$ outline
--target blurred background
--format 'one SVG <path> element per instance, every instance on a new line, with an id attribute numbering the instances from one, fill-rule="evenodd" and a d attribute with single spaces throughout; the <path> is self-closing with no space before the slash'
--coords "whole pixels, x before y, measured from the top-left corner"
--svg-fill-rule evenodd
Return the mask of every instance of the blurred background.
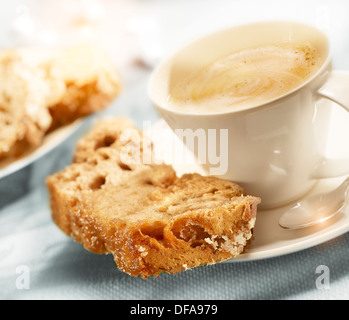
<path id="1" fill-rule="evenodd" d="M 175 0 L 76 0 L 14 0 L 8 1 L 0 0 L 0 17 L 1 21 L 0 42 L 1 47 L 30 44 L 43 45 L 72 44 L 89 40 L 97 41 L 112 53 L 116 61 L 121 65 L 135 58 L 139 54 L 150 63 L 154 63 L 165 54 L 175 49 L 194 38 L 218 29 L 243 23 L 265 20 L 294 20 L 309 23 L 325 31 L 331 39 L 334 52 L 338 55 L 345 54 L 347 59 L 349 54 L 349 40 L 347 36 L 349 28 L 349 3 L 345 0 L 295 0 L 291 1 L 279 0 Z M 349 58 L 345 63 L 342 67 L 349 68 Z"/>
<path id="2" fill-rule="evenodd" d="M 196 37 L 218 29 L 243 23 L 265 20 L 294 20 L 309 23 L 325 31 L 331 39 L 334 51 L 338 54 L 345 53 L 349 55 L 349 40 L 346 35 L 349 28 L 349 3 L 345 0 L 295 0 L 291 1 L 279 0 L 175 0 L 77 0 L 14 0 L 10 1 L 0 0 L 0 17 L 1 21 L 0 38 L 0 47 L 29 44 L 46 44 L 50 45 L 63 44 L 70 44 L 87 40 L 93 40 L 98 42 L 113 53 L 117 62 L 122 63 L 134 57 L 135 52 L 140 53 L 152 63 L 163 55 Z M 349 59 L 346 59 L 345 67 L 349 68 Z"/>

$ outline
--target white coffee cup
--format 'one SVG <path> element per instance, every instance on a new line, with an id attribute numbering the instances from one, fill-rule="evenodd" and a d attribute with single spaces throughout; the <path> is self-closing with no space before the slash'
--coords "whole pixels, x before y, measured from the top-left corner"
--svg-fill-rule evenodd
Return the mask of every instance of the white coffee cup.
<path id="1" fill-rule="evenodd" d="M 325 159 L 318 149 L 314 120 L 322 98 L 328 98 L 349 111 L 349 72 L 332 71 L 329 42 L 325 34 L 313 27 L 295 22 L 263 22 L 231 28 L 209 35 L 190 44 L 165 60 L 154 70 L 149 83 L 149 96 L 159 113 L 173 130 L 180 129 L 203 130 L 208 134 L 209 130 L 228 129 L 228 149 L 219 151 L 227 153 L 228 167 L 225 173 L 218 177 L 234 181 L 243 186 L 248 194 L 262 197 L 262 208 L 274 208 L 294 201 L 309 191 L 319 179 L 339 176 L 349 173 L 349 159 Z M 317 72 L 300 86 L 284 95 L 268 102 L 256 106 L 237 109 L 233 108 L 227 112 L 188 112 L 167 107 L 170 88 L 190 72 L 203 67 L 232 52 L 250 47 L 264 45 L 275 42 L 301 42 L 311 40 L 324 57 L 324 61 Z M 203 169 L 208 175 L 216 165 L 205 161 L 201 153 L 192 150 Z M 215 150 L 218 140 L 209 140 L 207 150 Z M 329 118 L 323 115 L 320 126 L 327 130 Z"/>

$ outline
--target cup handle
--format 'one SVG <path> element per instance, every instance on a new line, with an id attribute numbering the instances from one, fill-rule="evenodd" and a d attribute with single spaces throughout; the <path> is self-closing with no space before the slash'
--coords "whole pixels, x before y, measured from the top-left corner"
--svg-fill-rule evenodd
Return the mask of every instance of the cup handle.
<path id="1" fill-rule="evenodd" d="M 328 99 L 334 102 L 349 112 L 349 72 L 341 71 L 333 71 L 327 81 L 317 92 L 320 97 Z M 334 159 L 322 158 L 319 162 L 315 167 L 312 173 L 311 177 L 315 179 L 331 178 L 345 175 L 349 173 L 349 159 Z"/>

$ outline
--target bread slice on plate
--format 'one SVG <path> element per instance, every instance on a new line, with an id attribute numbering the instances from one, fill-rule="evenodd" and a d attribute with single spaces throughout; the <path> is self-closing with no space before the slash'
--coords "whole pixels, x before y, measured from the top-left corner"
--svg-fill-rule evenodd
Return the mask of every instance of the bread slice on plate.
<path id="1" fill-rule="evenodd" d="M 112 253 L 118 268 L 130 275 L 145 278 L 158 275 L 163 272 L 176 273 L 198 266 L 212 264 L 236 257 L 242 252 L 251 237 L 256 218 L 257 205 L 261 202 L 258 197 L 244 195 L 243 189 L 235 183 L 212 177 L 206 177 L 195 174 L 188 174 L 178 177 L 172 167 L 164 164 L 144 163 L 137 161 L 125 161 L 126 156 L 132 154 L 132 159 L 141 159 L 145 152 L 142 133 L 125 118 L 111 118 L 99 121 L 89 133 L 78 142 L 73 163 L 62 171 L 47 178 L 47 185 L 50 193 L 53 220 L 67 235 L 71 236 L 88 250 L 97 253 Z"/>
<path id="2" fill-rule="evenodd" d="M 17 158 L 27 151 L 37 147 L 41 145 L 46 134 L 54 129 L 87 115 L 105 108 L 120 92 L 121 82 L 113 65 L 101 50 L 91 45 L 82 45 L 77 47 L 61 49 L 35 48 L 24 48 L 0 50 L 0 160 L 11 157 Z"/>

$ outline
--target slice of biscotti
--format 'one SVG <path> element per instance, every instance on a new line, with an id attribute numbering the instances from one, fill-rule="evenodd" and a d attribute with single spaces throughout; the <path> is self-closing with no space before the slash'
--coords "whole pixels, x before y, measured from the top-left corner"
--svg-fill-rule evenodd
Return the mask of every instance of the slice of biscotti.
<path id="1" fill-rule="evenodd" d="M 121 82 L 115 68 L 100 49 L 90 45 L 82 45 L 77 47 L 61 49 L 35 48 L 24 48 L 0 50 L 0 159 L 20 156 L 28 150 L 40 146 L 46 134 L 56 128 L 69 123 L 79 118 L 100 110 L 104 108 L 119 94 L 121 87 Z"/>
<path id="2" fill-rule="evenodd" d="M 105 108 L 120 92 L 122 87 L 120 78 L 114 65 L 104 51 L 97 47 L 92 45 L 82 45 L 62 50 L 59 54 L 55 55 L 51 62 L 52 73 L 64 84 L 64 90 L 56 102 L 49 105 L 49 111 L 52 117 L 51 130 L 62 125 L 69 123 L 76 119 L 90 114 Z"/>
<path id="3" fill-rule="evenodd" d="M 245 196 L 241 187 L 232 182 L 212 177 L 204 177 L 197 174 L 187 174 L 178 178 L 172 167 L 164 164 L 125 162 L 125 153 L 130 154 L 130 145 L 138 156 L 142 156 L 145 152 L 142 133 L 136 129 L 125 119 L 117 119 L 100 120 L 92 130 L 78 142 L 74 163 L 61 172 L 48 177 L 47 182 L 51 197 L 51 205 L 54 221 L 66 234 L 70 235 L 87 249 L 96 253 L 112 253 L 119 269 L 133 276 L 147 277 L 153 275 L 158 276 L 161 272 L 174 273 L 198 266 L 215 263 L 238 256 L 244 249 L 251 236 L 256 217 L 257 206 L 260 202 L 259 197 Z"/>

